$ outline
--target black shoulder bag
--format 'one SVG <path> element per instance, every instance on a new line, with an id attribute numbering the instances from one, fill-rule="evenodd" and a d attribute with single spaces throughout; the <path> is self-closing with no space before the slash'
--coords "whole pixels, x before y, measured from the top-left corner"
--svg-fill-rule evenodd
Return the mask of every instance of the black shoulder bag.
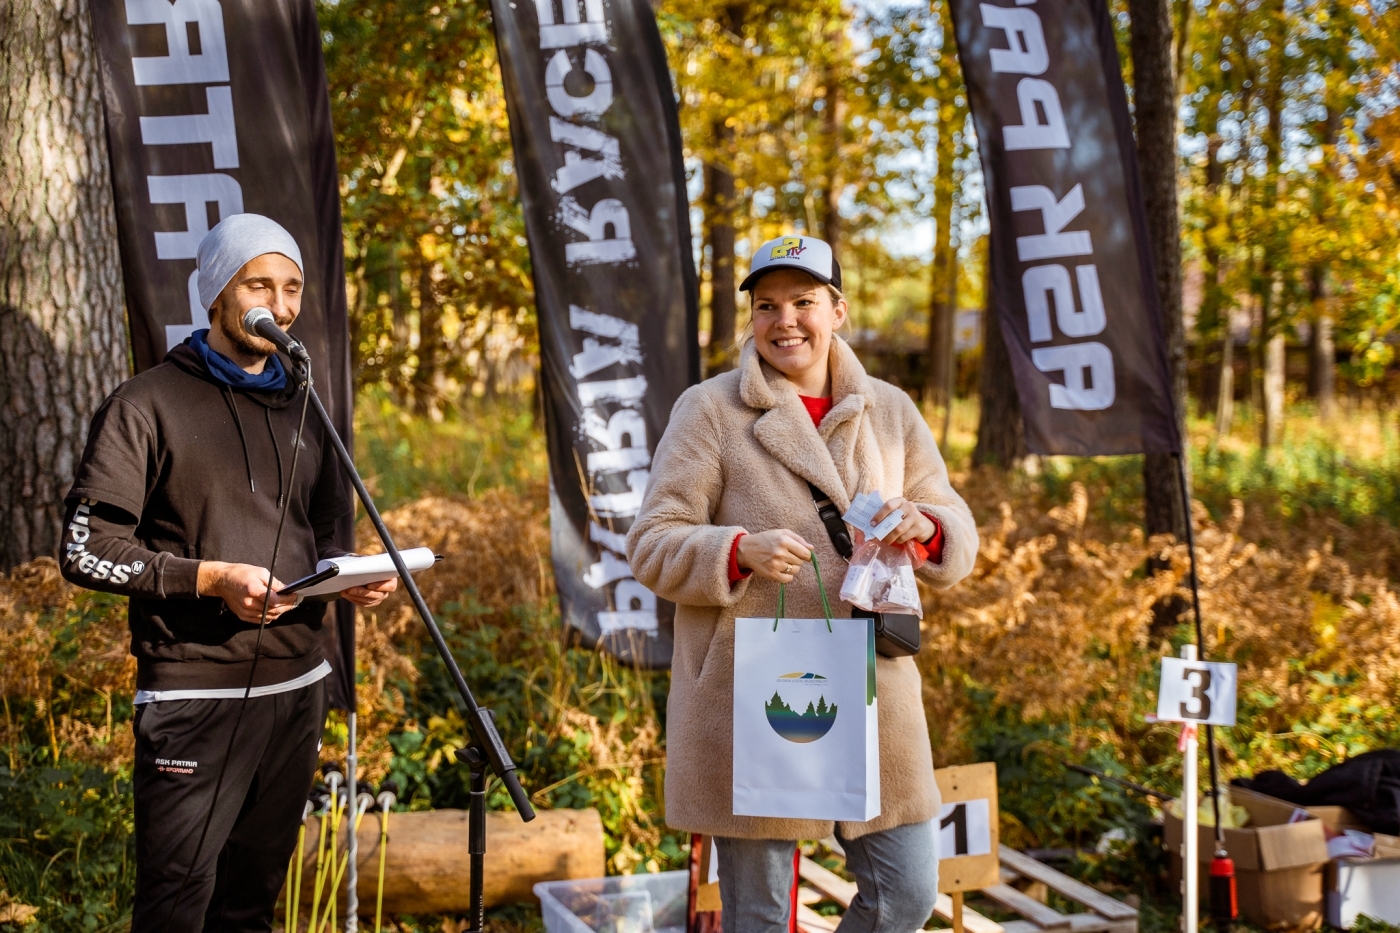
<path id="1" fill-rule="evenodd" d="M 916 615 L 874 612 L 852 606 L 852 618 L 873 618 L 876 636 L 876 650 L 882 656 L 894 658 L 916 655 L 919 650 L 921 639 L 920 620 Z M 836 507 L 829 497 L 813 484 L 807 482 L 821 521 L 836 552 L 849 562 L 855 551 L 845 523 Z"/>

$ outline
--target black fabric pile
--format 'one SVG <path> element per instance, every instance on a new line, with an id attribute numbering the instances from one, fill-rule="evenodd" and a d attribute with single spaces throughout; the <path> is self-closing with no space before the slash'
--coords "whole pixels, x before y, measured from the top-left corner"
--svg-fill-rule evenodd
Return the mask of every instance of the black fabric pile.
<path id="1" fill-rule="evenodd" d="M 1400 749 L 1383 749 L 1362 754 L 1333 767 L 1302 784 L 1280 771 L 1264 771 L 1252 778 L 1236 778 L 1231 784 L 1303 806 L 1344 806 L 1373 832 L 1400 836 Z"/>

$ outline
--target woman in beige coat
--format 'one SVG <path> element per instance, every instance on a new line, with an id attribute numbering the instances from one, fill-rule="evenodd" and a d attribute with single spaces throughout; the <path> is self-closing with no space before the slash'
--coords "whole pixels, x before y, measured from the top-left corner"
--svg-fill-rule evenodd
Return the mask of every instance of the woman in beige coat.
<path id="1" fill-rule="evenodd" d="M 854 354 L 836 334 L 848 311 L 839 291 L 840 271 L 827 244 L 810 237 L 786 237 L 763 244 L 741 289 L 752 293 L 752 338 L 745 340 L 738 368 L 690 389 L 679 399 L 655 455 L 650 486 L 628 538 L 629 561 L 638 582 L 677 605 L 671 692 L 667 712 L 666 822 L 675 829 L 716 836 L 725 933 L 765 933 L 787 929 L 795 841 L 839 835 L 860 891 L 838 933 L 906 933 L 924 926 L 936 899 L 936 818 L 939 808 L 918 671 L 912 657 L 877 659 L 881 815 L 865 824 L 735 816 L 732 801 L 732 706 L 735 618 L 772 616 L 781 583 L 787 587 L 787 615 L 819 618 L 823 608 L 808 559 L 815 552 L 835 614 L 850 614 L 838 596 L 845 568 L 818 516 L 808 482 L 826 494 L 843 514 L 856 494 L 878 490 L 891 497 L 876 519 L 898 508 L 905 517 L 885 542 L 929 549 L 929 560 L 917 573 L 933 587 L 948 588 L 971 572 L 979 541 L 968 506 L 950 486 L 946 469 L 926 422 L 904 391 L 868 376 Z"/>

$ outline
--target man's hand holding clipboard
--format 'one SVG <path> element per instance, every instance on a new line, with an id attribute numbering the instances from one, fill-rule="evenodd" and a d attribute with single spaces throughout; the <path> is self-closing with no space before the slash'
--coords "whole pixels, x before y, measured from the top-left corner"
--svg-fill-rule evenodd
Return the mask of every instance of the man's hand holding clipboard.
<path id="1" fill-rule="evenodd" d="M 279 596 L 344 598 L 361 607 L 370 608 L 382 602 L 397 586 L 397 572 L 389 555 L 383 553 L 369 556 L 349 556 L 324 560 L 318 563 L 316 572 L 286 585 L 277 592 Z M 409 571 L 415 573 L 432 566 L 443 557 L 434 554 L 430 548 L 422 547 L 402 551 L 401 555 Z"/>

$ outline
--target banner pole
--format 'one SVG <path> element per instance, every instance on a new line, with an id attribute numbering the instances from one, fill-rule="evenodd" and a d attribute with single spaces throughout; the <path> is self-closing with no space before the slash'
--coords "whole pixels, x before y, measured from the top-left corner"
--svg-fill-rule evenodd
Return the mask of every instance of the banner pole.
<path id="1" fill-rule="evenodd" d="M 1183 881 L 1182 890 L 1183 898 L 1182 933 L 1197 933 L 1199 918 L 1199 886 L 1198 779 L 1198 741 L 1195 724 L 1188 722 L 1182 725 L 1183 781 L 1181 800 L 1183 811 Z M 1187 661 L 1198 660 L 1195 646 L 1188 644 L 1181 647 L 1180 656 Z"/>
<path id="2" fill-rule="evenodd" d="M 1185 519 L 1186 539 L 1189 557 L 1189 580 L 1192 598 L 1197 651 L 1200 659 L 1205 660 L 1206 656 L 1199 588 L 1199 582 L 1193 520 L 1184 453 L 1179 450 L 1176 454 L 1179 482 Z M 1218 759 L 1213 726 L 1207 725 L 1205 729 L 1208 754 L 1208 763 L 1215 822 L 1214 832 L 1217 854 L 1224 853 L 1224 839 L 1220 805 Z"/>

